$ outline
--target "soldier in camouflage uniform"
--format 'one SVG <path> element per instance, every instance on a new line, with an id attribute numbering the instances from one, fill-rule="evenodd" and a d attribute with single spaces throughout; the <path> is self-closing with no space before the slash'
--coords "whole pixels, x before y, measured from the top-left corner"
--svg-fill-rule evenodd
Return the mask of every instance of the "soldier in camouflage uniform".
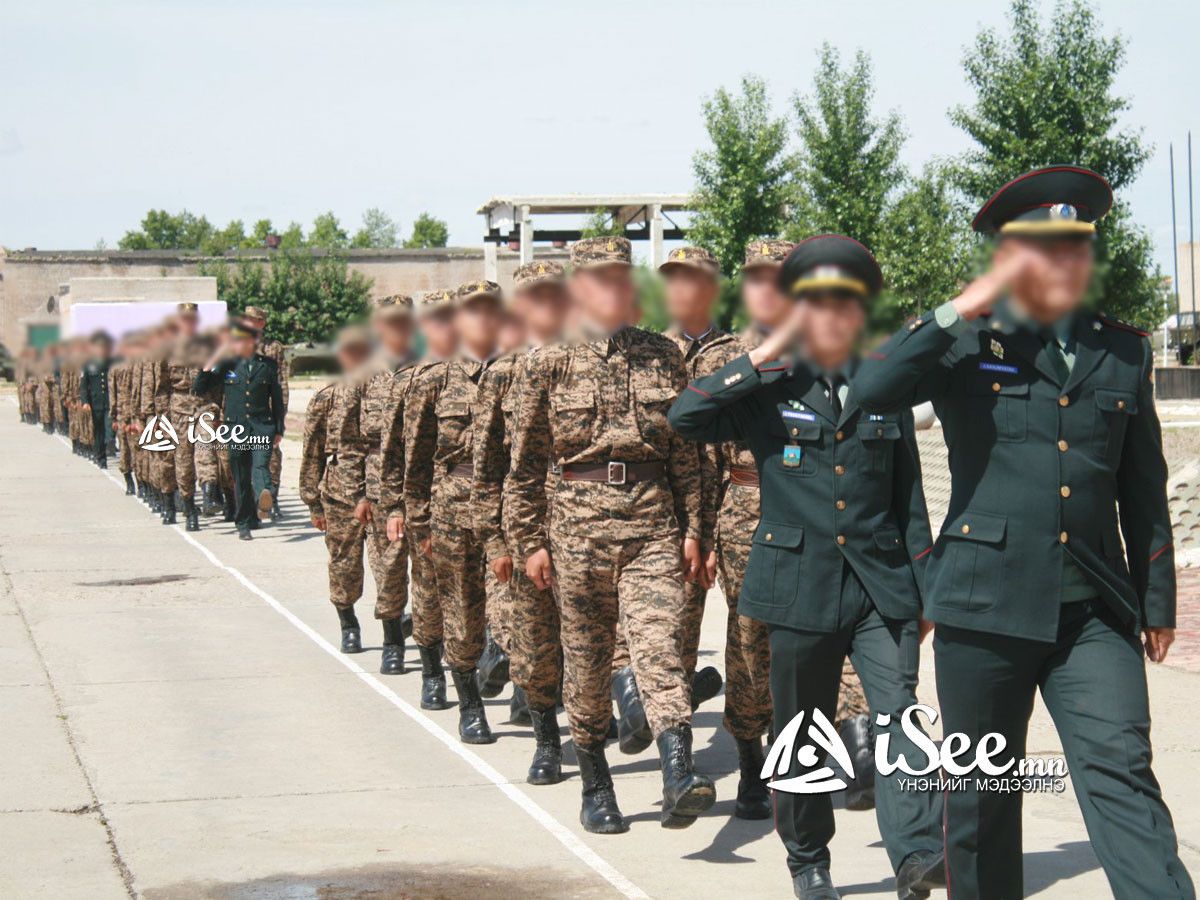
<path id="1" fill-rule="evenodd" d="M 515 706 L 524 698 L 537 743 L 527 779 L 530 784 L 553 784 L 561 780 L 561 749 L 556 709 L 562 671 L 559 617 L 552 590 L 537 587 L 520 567 L 513 568 L 514 545 L 506 533 L 507 506 L 503 501 L 503 489 L 510 466 L 510 452 L 517 419 L 517 400 L 530 362 L 539 349 L 559 339 L 566 311 L 566 294 L 563 267 L 555 262 L 530 262 L 519 267 L 514 276 L 513 314 L 520 320 L 529 344 L 499 357 L 481 378 L 475 416 L 476 428 L 471 505 L 475 513 L 475 529 L 484 547 L 487 562 L 498 579 L 507 586 L 511 626 L 508 639 Z"/>
<path id="2" fill-rule="evenodd" d="M 178 333 L 179 325 L 172 316 L 160 324 L 154 348 L 148 354 L 142 373 L 141 396 L 141 417 L 146 422 L 156 416 L 169 416 L 169 394 L 162 385 L 166 375 L 166 360 L 170 353 Z M 160 513 L 162 524 L 175 524 L 176 512 L 174 493 L 173 454 L 166 452 L 150 452 L 150 475 L 155 499 L 152 509 Z"/>
<path id="3" fill-rule="evenodd" d="M 275 362 L 283 396 L 283 411 L 286 416 L 289 395 L 289 370 L 284 345 L 279 341 L 266 336 L 266 328 L 268 315 L 265 309 L 254 306 L 247 306 L 243 313 L 243 320 L 262 335 L 256 352 Z M 270 511 L 271 521 L 280 521 L 283 517 L 278 505 L 278 494 L 281 477 L 282 457 L 282 447 L 277 444 L 273 450 L 270 463 L 270 469 L 275 500 Z"/>
<path id="4" fill-rule="evenodd" d="M 168 495 L 167 506 L 169 516 L 173 520 L 176 493 L 182 501 L 187 531 L 199 531 L 199 515 L 194 498 L 196 482 L 195 445 L 188 437 L 188 430 L 200 410 L 203 398 L 193 391 L 194 381 L 215 347 L 198 332 L 198 304 L 190 302 L 177 303 L 176 321 L 179 332 L 165 356 L 157 359 L 158 371 L 153 375 L 156 387 L 155 410 L 160 415 L 167 415 L 179 440 L 173 453 L 162 455 L 171 457 L 163 466 L 161 488 Z"/>
<path id="5" fill-rule="evenodd" d="M 56 375 L 57 355 L 57 348 L 55 344 L 49 344 L 42 350 L 37 388 L 37 398 L 38 418 L 45 433 L 53 433 L 54 427 L 54 397 L 56 390 L 57 379 Z"/>
<path id="6" fill-rule="evenodd" d="M 154 339 L 153 329 L 146 329 L 139 333 L 137 354 L 131 359 L 130 370 L 129 403 L 130 427 L 133 445 L 133 462 L 138 498 L 148 505 L 152 504 L 152 489 L 150 483 L 150 452 L 139 444 L 140 436 L 145 423 L 142 417 L 142 396 L 143 374 Z"/>
<path id="7" fill-rule="evenodd" d="M 339 335 L 335 348 L 342 376 L 316 392 L 310 401 L 306 414 L 299 482 L 300 499 L 308 506 L 313 525 L 324 533 L 329 558 L 329 587 L 331 601 L 337 610 L 342 632 L 341 653 L 361 653 L 361 632 L 353 607 L 362 594 L 364 578 L 363 563 L 365 528 L 354 516 L 355 496 L 353 487 L 344 476 L 338 440 L 342 432 L 342 421 L 347 413 L 353 380 L 371 353 L 370 336 L 362 328 L 346 328 Z"/>
<path id="8" fill-rule="evenodd" d="M 119 466 L 125 482 L 127 495 L 134 495 L 136 491 L 133 470 L 133 458 L 137 435 L 130 433 L 133 414 L 132 403 L 132 380 L 133 368 L 138 349 L 138 337 L 130 333 L 119 344 L 118 361 L 109 369 L 109 409 L 118 450 Z"/>
<path id="9" fill-rule="evenodd" d="M 685 576 L 694 578 L 700 567 L 700 484 L 696 446 L 676 436 L 665 420 L 669 406 L 687 382 L 682 355 L 669 340 L 628 325 L 637 293 L 632 279 L 630 243 L 624 238 L 612 237 L 577 241 L 570 250 L 578 339 L 534 353 L 521 387 L 512 456 L 511 489 L 503 496 L 511 511 L 510 538 L 526 572 L 539 588 L 554 584 L 561 614 L 564 658 L 564 700 L 580 766 L 583 797 L 580 822 L 591 833 L 619 833 L 628 829 L 617 803 L 604 752 L 611 717 L 610 680 L 617 620 L 624 621 L 633 666 L 663 763 L 663 827 L 686 827 L 716 800 L 712 781 L 695 773 L 691 756 L 691 705 L 680 648 Z M 562 474 L 547 492 L 547 469 L 556 464 Z"/>
<path id="10" fill-rule="evenodd" d="M 374 616 L 382 621 L 384 640 L 380 672 L 384 674 L 404 674 L 403 616 L 408 596 L 408 544 L 401 534 L 392 542 L 386 530 L 387 517 L 381 506 L 382 433 L 396 381 L 408 385 L 416 362 L 411 353 L 412 331 L 412 299 L 403 295 L 391 295 L 376 301 L 372 320 L 381 345 L 378 353 L 348 385 L 346 407 L 337 439 L 341 477 L 354 499 L 354 516 L 365 529 L 368 559 L 378 591 Z"/>
<path id="11" fill-rule="evenodd" d="M 457 335 L 454 328 L 454 292 L 437 290 L 425 293 L 415 305 L 418 327 L 425 345 L 425 354 L 415 366 L 407 370 L 408 377 L 393 380 L 387 406 L 382 417 L 381 439 L 380 508 L 387 521 L 387 533 L 390 541 L 403 541 L 407 544 L 411 574 L 412 610 L 412 635 L 422 662 L 422 708 L 437 710 L 446 708 L 446 683 L 442 663 L 444 622 L 433 560 L 406 537 L 404 517 L 405 432 L 404 425 L 405 406 L 415 383 L 424 371 L 452 357 L 457 349 Z"/>
<path id="12" fill-rule="evenodd" d="M 499 286 L 489 281 L 473 281 L 460 286 L 456 292 L 456 327 L 460 342 L 459 352 L 452 358 L 420 373 L 405 408 L 405 470 L 403 491 L 405 528 L 413 542 L 433 559 L 445 623 L 444 651 L 458 694 L 460 715 L 459 734 L 464 743 L 490 743 L 495 740 L 486 719 L 476 671 L 486 640 L 485 624 L 488 608 L 503 601 L 501 594 L 505 589 L 485 563 L 484 548 L 476 532 L 470 505 L 470 491 L 473 474 L 473 412 L 478 396 L 480 378 L 494 358 L 502 298 Z"/>

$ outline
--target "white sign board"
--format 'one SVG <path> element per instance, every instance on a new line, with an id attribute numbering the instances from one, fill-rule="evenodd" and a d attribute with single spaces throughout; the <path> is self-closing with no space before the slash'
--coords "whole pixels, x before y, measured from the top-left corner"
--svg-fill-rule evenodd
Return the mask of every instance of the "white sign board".
<path id="1" fill-rule="evenodd" d="M 176 312 L 177 303 L 173 301 L 106 300 L 73 302 L 67 310 L 65 336 L 86 336 L 97 330 L 105 330 L 116 340 L 131 331 L 156 325 Z M 223 299 L 197 302 L 201 330 L 218 326 L 226 322 L 228 316 L 226 303 Z"/>

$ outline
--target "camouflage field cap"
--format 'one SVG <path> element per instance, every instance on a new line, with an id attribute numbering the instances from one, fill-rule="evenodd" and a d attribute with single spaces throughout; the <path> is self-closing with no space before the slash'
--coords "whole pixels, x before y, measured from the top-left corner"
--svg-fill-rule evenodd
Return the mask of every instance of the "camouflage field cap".
<path id="1" fill-rule="evenodd" d="M 426 292 L 416 303 L 416 310 L 418 317 L 424 316 L 445 310 L 452 309 L 455 305 L 455 298 L 454 291 L 439 289 Z"/>
<path id="2" fill-rule="evenodd" d="M 194 302 L 179 302 L 176 307 L 178 315 L 189 317 L 198 317 L 198 304 Z"/>
<path id="3" fill-rule="evenodd" d="M 573 243 L 570 248 L 570 264 L 575 270 L 606 265 L 632 265 L 631 243 L 626 237 L 602 237 L 585 238 Z"/>
<path id="4" fill-rule="evenodd" d="M 335 342 L 334 349 L 339 352 L 348 349 L 370 349 L 371 345 L 370 333 L 363 326 L 352 325 L 340 329 Z"/>
<path id="5" fill-rule="evenodd" d="M 744 270 L 767 266 L 778 268 L 795 246 L 792 242 L 778 239 L 762 239 L 749 242 L 746 247 L 744 262 L 742 268 Z"/>
<path id="6" fill-rule="evenodd" d="M 552 261 L 536 261 L 522 265 L 515 271 L 513 279 L 515 289 L 520 290 L 527 289 L 540 284 L 551 283 L 562 283 L 564 279 L 564 268 L 560 263 Z"/>
<path id="7" fill-rule="evenodd" d="M 259 319 L 265 321 L 268 317 L 267 312 L 262 308 L 255 306 L 247 306 L 244 311 L 243 316 L 250 318 Z"/>
<path id="8" fill-rule="evenodd" d="M 394 318 L 411 317 L 413 310 L 413 303 L 412 298 L 402 294 L 395 294 L 376 299 L 373 305 L 375 315 L 382 318 Z"/>
<path id="9" fill-rule="evenodd" d="M 503 294 L 499 284 L 486 280 L 473 280 L 460 285 L 455 292 L 455 302 L 461 306 L 479 297 L 488 297 L 502 303 Z"/>
<path id="10" fill-rule="evenodd" d="M 720 266 L 715 257 L 706 249 L 694 246 L 684 246 L 671 251 L 666 260 L 659 267 L 660 273 L 667 275 L 673 270 L 683 267 L 694 269 L 708 274 L 714 278 L 718 278 L 720 273 Z"/>

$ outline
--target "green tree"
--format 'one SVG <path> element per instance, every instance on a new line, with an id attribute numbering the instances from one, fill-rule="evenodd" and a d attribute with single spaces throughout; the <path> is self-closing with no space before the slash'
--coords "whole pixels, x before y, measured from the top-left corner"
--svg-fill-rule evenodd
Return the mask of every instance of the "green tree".
<path id="1" fill-rule="evenodd" d="M 198 217 L 186 210 L 176 215 L 162 209 L 149 211 L 143 218 L 139 229 L 127 231 L 117 244 L 121 250 L 198 250 L 213 236 L 214 228 L 204 216 Z"/>
<path id="2" fill-rule="evenodd" d="M 973 105 L 952 109 L 950 121 L 968 134 L 978 145 L 956 161 L 954 181 L 976 207 L 1009 180 L 1027 170 L 1055 163 L 1074 163 L 1095 170 L 1108 180 L 1118 194 L 1138 176 L 1151 152 L 1140 130 L 1121 129 L 1120 119 L 1130 102 L 1115 92 L 1114 81 L 1125 60 L 1125 44 L 1121 36 L 1105 36 L 1094 8 L 1082 0 L 1062 0 L 1054 6 L 1048 22 L 1043 26 L 1035 0 L 1014 0 L 1009 11 L 1010 29 L 1004 36 L 989 28 L 981 31 L 963 60 L 967 80 L 976 93 Z M 1160 316 L 1159 277 L 1148 234 L 1131 220 L 1127 206 L 1119 199 L 1113 211 L 1097 225 L 1097 302 L 1102 309 L 1152 328 Z"/>
<path id="3" fill-rule="evenodd" d="M 265 246 L 268 237 L 275 233 L 271 219 L 267 218 L 256 220 L 249 240 L 253 243 L 249 246 L 260 247 Z"/>
<path id="4" fill-rule="evenodd" d="M 423 211 L 415 220 L 410 237 L 404 243 L 405 248 L 420 248 L 443 247 L 447 246 L 449 234 L 447 223 Z"/>
<path id="5" fill-rule="evenodd" d="M 287 228 L 280 236 L 280 249 L 296 249 L 305 245 L 305 238 L 302 227 L 299 223 L 292 221 Z"/>
<path id="6" fill-rule="evenodd" d="M 696 187 L 693 202 L 697 211 L 692 219 L 689 240 L 709 248 L 719 260 L 726 276 L 736 272 L 744 257 L 745 245 L 754 238 L 777 235 L 784 223 L 787 205 L 792 191 L 793 158 L 787 153 L 788 127 L 786 120 L 772 116 L 766 84 L 759 77 L 747 76 L 742 79 L 740 95 L 721 88 L 703 102 L 703 117 L 712 148 L 697 152 L 692 159 Z"/>
<path id="7" fill-rule="evenodd" d="M 308 236 L 307 243 L 311 246 L 330 249 L 342 249 L 347 247 L 349 243 L 348 233 L 342 228 L 338 219 L 331 210 L 330 211 L 317 216 L 314 220 L 312 230 Z"/>
<path id="8" fill-rule="evenodd" d="M 796 239 L 827 231 L 852 237 L 873 250 L 877 247 L 890 204 L 907 175 L 898 158 L 905 138 L 901 117 L 895 111 L 878 118 L 871 109 L 875 92 L 870 57 L 862 51 L 857 52 L 853 64 L 843 70 L 837 50 L 827 43 L 822 48 L 812 96 L 796 95 L 794 102 L 800 146 L 796 204 L 789 234 Z"/>
<path id="9" fill-rule="evenodd" d="M 624 224 L 620 222 L 618 216 L 607 209 L 601 207 L 594 210 L 587 218 L 581 228 L 581 237 L 586 238 L 616 236 L 623 236 L 625 232 Z"/>
<path id="10" fill-rule="evenodd" d="M 350 245 L 355 248 L 389 248 L 397 245 L 398 235 L 398 226 L 383 210 L 376 208 L 370 208 L 364 212 L 361 227 L 354 236 Z"/>

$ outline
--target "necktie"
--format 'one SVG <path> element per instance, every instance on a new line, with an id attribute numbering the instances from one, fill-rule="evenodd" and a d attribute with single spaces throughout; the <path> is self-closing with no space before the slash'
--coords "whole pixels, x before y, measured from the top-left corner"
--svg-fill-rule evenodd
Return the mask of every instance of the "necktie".
<path id="1" fill-rule="evenodd" d="M 842 408 L 841 399 L 839 395 L 839 389 L 841 381 L 841 376 L 837 374 L 827 374 L 821 379 L 826 386 L 830 403 L 833 408 L 835 415 L 841 416 Z"/>

